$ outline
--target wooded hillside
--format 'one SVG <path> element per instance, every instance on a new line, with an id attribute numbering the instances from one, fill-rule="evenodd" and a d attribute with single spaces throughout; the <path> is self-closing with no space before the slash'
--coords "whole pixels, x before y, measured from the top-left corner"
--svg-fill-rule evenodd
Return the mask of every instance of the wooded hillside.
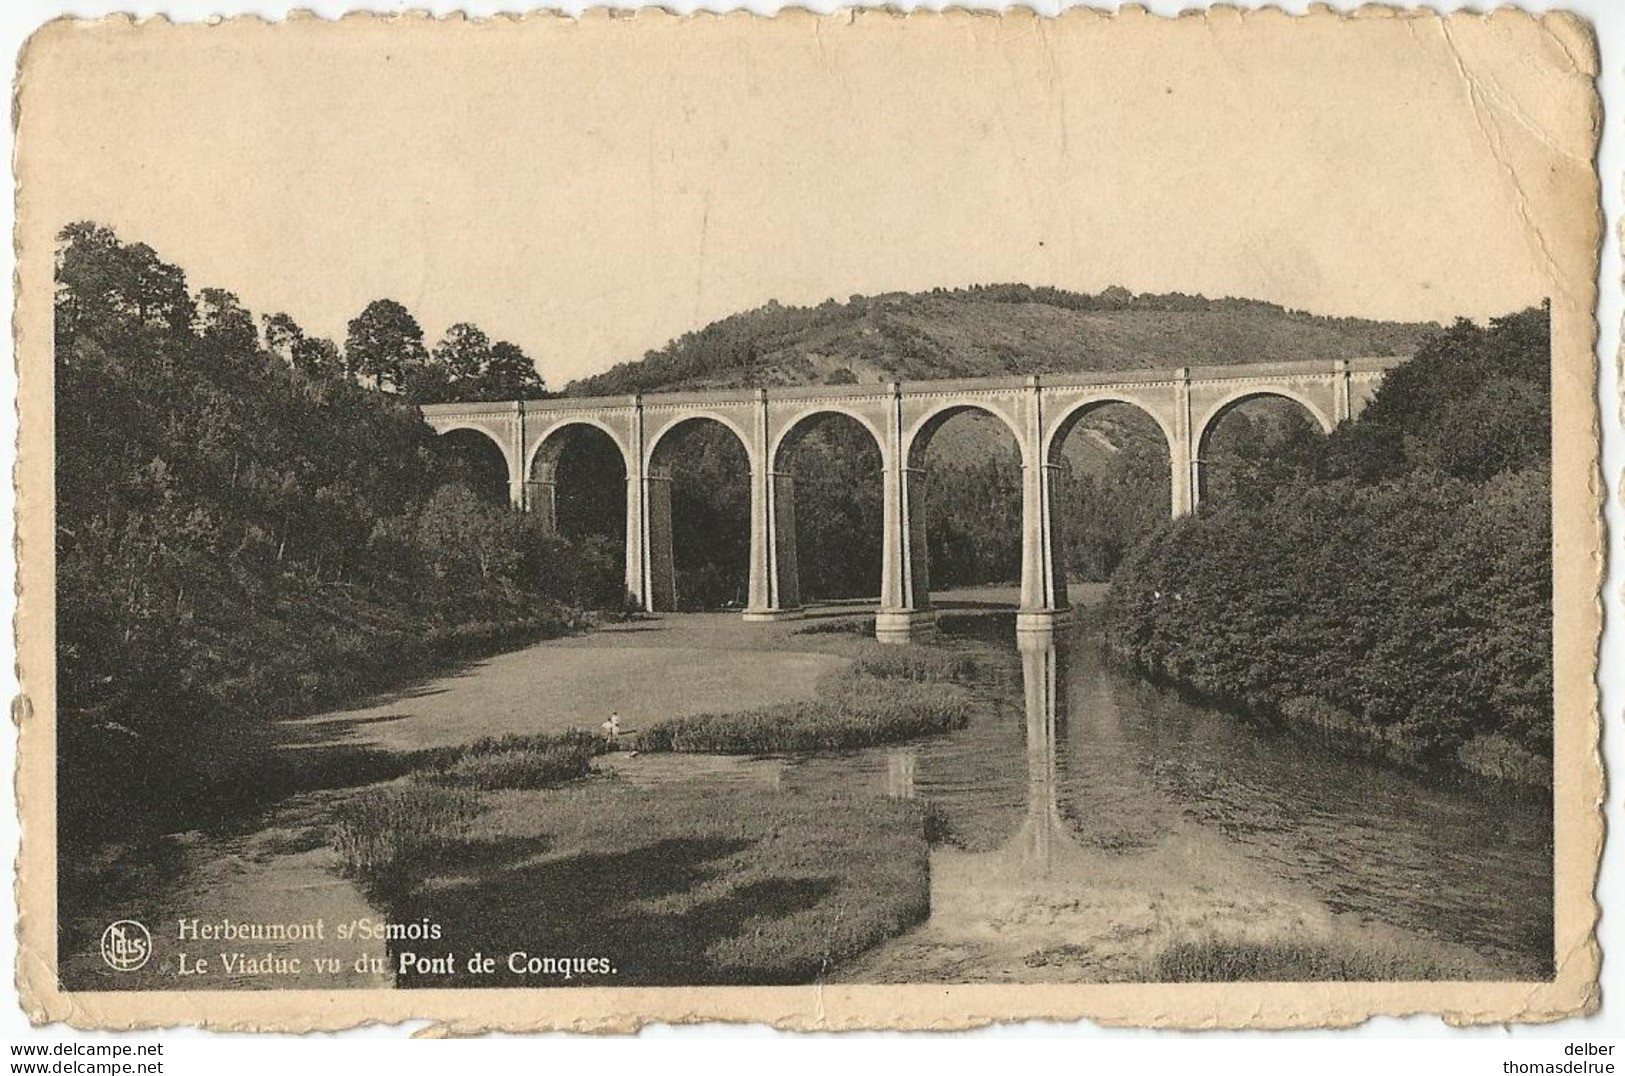
<path id="1" fill-rule="evenodd" d="M 126 244 L 106 228 L 86 223 L 64 229 L 56 267 L 55 371 L 58 756 L 75 781 L 62 798 L 64 824 L 70 831 L 88 813 L 115 822 L 122 795 L 180 789 L 252 720 L 287 715 L 389 683 L 408 671 L 562 629 L 571 617 L 563 603 L 606 600 L 577 590 L 596 579 L 597 550 L 542 536 L 528 518 L 475 495 L 414 406 L 398 395 L 358 386 L 327 341 L 309 341 L 284 314 L 266 319 L 266 340 L 235 296 L 215 288 L 192 292 L 182 271 L 142 244 Z"/>
<path id="2" fill-rule="evenodd" d="M 1016 283 L 829 300 L 813 308 L 771 304 L 727 317 L 678 338 L 638 360 L 572 383 L 566 391 L 574 395 L 606 395 L 692 388 L 822 384 L 1147 368 L 1409 354 L 1436 325 L 1319 316 L 1260 301 L 1178 294 L 1135 294 L 1113 287 L 1095 296 Z"/>

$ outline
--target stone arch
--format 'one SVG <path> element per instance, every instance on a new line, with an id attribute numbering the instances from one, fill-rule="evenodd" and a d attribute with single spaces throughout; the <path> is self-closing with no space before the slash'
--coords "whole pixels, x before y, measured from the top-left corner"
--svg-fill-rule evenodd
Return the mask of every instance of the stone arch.
<path id="1" fill-rule="evenodd" d="M 1168 422 L 1152 408 L 1135 399 L 1113 394 L 1087 397 L 1064 409 L 1050 430 L 1044 446 L 1042 482 L 1035 484 L 1047 501 L 1042 517 L 1050 540 L 1044 572 L 1051 579 L 1057 601 L 1070 582 L 1099 582 L 1107 580 L 1138 537 L 1133 527 L 1153 509 L 1162 519 L 1179 510 L 1178 482 L 1182 465 Z M 1090 442 L 1080 429 L 1096 417 L 1112 416 L 1108 428 L 1095 427 L 1100 439 Z"/>
<path id="2" fill-rule="evenodd" d="M 801 605 L 804 585 L 809 595 L 821 601 L 869 598 L 883 583 L 885 539 L 885 472 L 893 456 L 874 421 L 858 411 L 820 401 L 797 413 L 770 441 L 762 490 L 766 507 L 764 545 L 768 558 L 769 589 L 773 609 L 792 609 Z M 820 426 L 841 428 L 850 439 L 846 451 L 837 451 L 827 460 L 832 467 L 850 469 L 842 472 L 854 485 L 854 497 L 846 506 L 855 514 L 836 527 L 825 513 L 831 502 L 819 496 L 820 486 L 827 493 L 829 473 L 820 471 L 815 482 L 797 484 L 792 471 L 790 455 Z"/>
<path id="3" fill-rule="evenodd" d="M 901 480 L 903 521 L 907 536 L 911 590 L 919 609 L 930 609 L 933 580 L 943 587 L 1016 581 L 1022 561 L 1024 481 L 1022 471 L 1031 458 L 1021 428 L 1011 416 L 979 399 L 944 401 L 916 420 L 904 433 L 902 453 L 906 473 Z M 930 475 L 925 466 L 932 442 L 944 426 L 961 415 L 987 418 L 1001 433 L 991 435 L 998 444 L 987 444 L 988 455 L 973 461 L 994 464 L 993 470 L 977 474 L 977 485 L 944 488 L 943 483 L 971 476 L 961 468 L 951 465 Z M 966 514 L 964 495 L 986 493 L 991 498 L 975 512 Z M 1012 448 L 1014 471 L 1003 471 L 1004 454 Z M 979 483 L 993 477 L 992 487 Z"/>
<path id="4" fill-rule="evenodd" d="M 463 422 L 448 425 L 437 430 L 437 438 L 448 444 L 454 444 L 460 441 L 481 447 L 477 451 L 495 450 L 490 457 L 494 462 L 499 460 L 500 474 L 494 468 L 491 477 L 493 489 L 486 491 L 495 498 L 505 502 L 510 498 L 515 471 L 510 446 L 484 426 L 474 423 Z"/>
<path id="5" fill-rule="evenodd" d="M 611 426 L 590 416 L 571 416 L 546 427 L 530 449 L 523 478 L 523 502 L 526 509 L 537 517 L 543 530 L 553 533 L 573 533 L 573 522 L 590 521 L 586 532 L 626 540 L 627 480 L 634 472 L 624 443 Z M 587 487 L 559 475 L 562 460 L 567 471 L 571 469 L 565 455 L 574 435 L 583 435 L 599 444 L 587 448 L 588 453 L 601 452 L 606 467 L 610 458 L 618 461 L 621 474 L 611 488 Z"/>
<path id="6" fill-rule="evenodd" d="M 754 457 L 749 440 L 732 419 L 710 410 L 675 414 L 649 432 L 643 472 L 651 610 L 694 610 L 748 606 L 751 551 Z"/>
<path id="7" fill-rule="evenodd" d="M 593 428 L 605 434 L 619 451 L 628 474 L 633 473 L 633 462 L 631 454 L 619 433 L 607 423 L 593 416 L 582 415 L 567 417 L 551 424 L 544 430 L 529 449 L 525 463 L 524 476 L 527 481 L 533 480 L 537 462 L 554 463 L 564 444 L 557 436 L 575 427 L 585 426 Z"/>
<path id="8" fill-rule="evenodd" d="M 1299 405 L 1315 420 L 1324 433 L 1330 434 L 1336 427 L 1335 419 L 1318 403 L 1309 397 L 1287 386 L 1249 386 L 1229 393 L 1210 407 L 1204 417 L 1197 423 L 1193 432 L 1192 444 L 1199 456 L 1204 451 L 1209 434 L 1218 421 L 1235 408 L 1253 399 L 1266 398 L 1286 399 Z"/>
<path id="9" fill-rule="evenodd" d="M 820 402 L 797 414 L 784 424 L 772 440 L 768 448 L 767 461 L 770 470 L 778 471 L 783 451 L 792 438 L 806 431 L 817 418 L 827 415 L 840 415 L 855 421 L 867 430 L 872 436 L 884 467 L 889 457 L 885 435 L 872 419 L 858 410 L 835 403 Z"/>
<path id="10" fill-rule="evenodd" d="M 472 422 L 456 422 L 436 428 L 437 435 L 442 437 L 459 432 L 469 432 L 480 435 L 487 440 L 495 447 L 511 470 L 513 463 L 510 447 L 502 438 L 485 426 Z"/>
<path id="11" fill-rule="evenodd" d="M 1027 447 L 1024 443 L 1024 434 L 1016 420 L 1002 410 L 982 402 L 962 401 L 951 401 L 939 405 L 925 413 L 905 431 L 903 439 L 903 457 L 907 466 L 917 468 L 937 431 L 951 419 L 963 414 L 972 413 L 988 416 L 1000 422 L 1011 434 L 1024 462 L 1028 457 Z"/>
<path id="12" fill-rule="evenodd" d="M 1041 460 L 1047 463 L 1059 463 L 1061 450 L 1067 437 L 1080 421 L 1092 411 L 1102 407 L 1116 404 L 1133 408 L 1149 417 L 1163 434 L 1170 458 L 1175 456 L 1177 440 L 1175 432 L 1155 408 L 1123 394 L 1110 394 L 1088 397 L 1067 405 L 1051 424 L 1042 445 Z"/>
<path id="13" fill-rule="evenodd" d="M 725 428 L 736 438 L 753 470 L 758 466 L 752 447 L 752 438 L 735 420 L 721 412 L 713 410 L 702 410 L 691 412 L 685 412 L 657 426 L 652 434 L 647 435 L 644 466 L 646 472 L 653 467 L 657 450 L 667 435 L 684 426 L 696 422 L 712 422 Z"/>
<path id="14" fill-rule="evenodd" d="M 1334 417 L 1316 401 L 1294 389 L 1284 386 L 1247 386 L 1229 393 L 1213 404 L 1192 431 L 1191 448 L 1193 468 L 1192 486 L 1194 502 L 1199 503 L 1208 499 L 1212 493 L 1214 461 L 1210 457 L 1212 435 L 1224 418 L 1246 403 L 1256 400 L 1284 400 L 1309 417 L 1322 434 L 1330 434 L 1337 426 Z"/>

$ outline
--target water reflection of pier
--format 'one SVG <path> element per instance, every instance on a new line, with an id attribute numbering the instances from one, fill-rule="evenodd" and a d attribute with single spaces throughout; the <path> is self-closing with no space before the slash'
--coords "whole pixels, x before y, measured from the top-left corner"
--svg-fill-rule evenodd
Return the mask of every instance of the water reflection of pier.
<path id="1" fill-rule="evenodd" d="M 986 854 L 1000 857 L 1025 870 L 1048 874 L 1057 854 L 1081 850 L 1059 810 L 1057 749 L 1067 733 L 1067 653 L 1065 640 L 1047 632 L 1023 632 L 1018 635 L 1023 678 L 1027 777 L 1026 809 L 1020 827 L 1000 849 Z M 893 798 L 912 799 L 916 794 L 916 778 L 920 746 L 906 744 L 887 753 L 886 793 Z"/>
<path id="2" fill-rule="evenodd" d="M 1061 815 L 1058 801 L 1057 750 L 1067 728 L 1067 655 L 1065 642 L 1050 633 L 1027 632 L 1018 634 L 1024 683 L 1028 777 L 1028 809 L 1021 829 L 1001 853 L 1028 867 L 1047 874 L 1057 854 L 1079 849 Z"/>

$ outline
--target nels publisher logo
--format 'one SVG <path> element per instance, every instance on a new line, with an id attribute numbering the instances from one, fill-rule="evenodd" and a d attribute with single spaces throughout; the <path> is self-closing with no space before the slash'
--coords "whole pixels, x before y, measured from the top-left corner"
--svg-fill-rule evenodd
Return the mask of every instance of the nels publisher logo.
<path id="1" fill-rule="evenodd" d="M 149 932 L 141 923 L 131 920 L 122 920 L 110 924 L 103 933 L 100 944 L 101 955 L 110 968 L 122 972 L 134 971 L 144 966 L 152 954 L 152 942 Z"/>

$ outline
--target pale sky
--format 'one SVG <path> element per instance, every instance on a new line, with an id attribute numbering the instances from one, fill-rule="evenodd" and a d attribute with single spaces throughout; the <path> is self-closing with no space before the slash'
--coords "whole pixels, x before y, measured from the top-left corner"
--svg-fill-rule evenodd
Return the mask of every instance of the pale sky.
<path id="1" fill-rule="evenodd" d="M 869 16 L 856 21 L 638 18 L 420 25 L 410 35 L 380 23 L 55 30 L 35 44 L 21 94 L 22 200 L 36 225 L 98 219 L 183 267 L 192 287 L 225 286 L 258 314 L 285 309 L 309 331 L 343 340 L 345 322 L 375 297 L 404 301 L 434 342 L 450 323 L 467 320 L 528 350 L 552 386 L 635 357 L 685 331 L 771 299 L 800 305 L 860 293 L 1015 280 L 1094 292 L 1109 285 L 1262 298 L 1323 313 L 1433 320 L 1503 314 L 1552 293 L 1543 248 L 1560 239 L 1570 177 L 1529 162 L 1574 159 L 1589 150 L 1574 137 L 1572 41 L 1526 32 L 1513 46 L 1502 28 L 1378 18 L 1351 27 L 1267 15 L 1165 23 Z"/>

